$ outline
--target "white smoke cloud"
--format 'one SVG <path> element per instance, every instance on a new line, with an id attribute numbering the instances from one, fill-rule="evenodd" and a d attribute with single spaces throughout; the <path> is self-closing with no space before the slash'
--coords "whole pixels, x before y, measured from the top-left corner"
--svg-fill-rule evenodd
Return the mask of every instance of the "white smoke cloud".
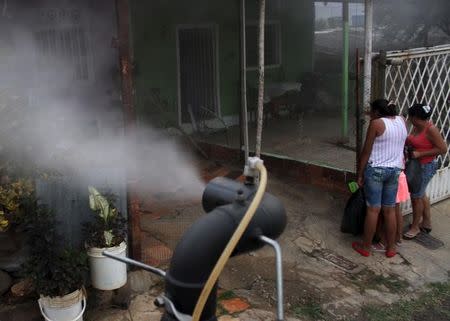
<path id="1" fill-rule="evenodd" d="M 28 166 L 38 165 L 39 167 L 66 175 L 78 175 L 80 182 L 96 168 L 102 169 L 108 168 L 127 173 L 129 179 L 137 179 L 142 193 L 172 193 L 173 197 L 179 199 L 200 197 L 203 186 L 190 153 L 184 149 L 176 137 L 171 137 L 163 130 L 156 130 L 141 124 L 136 136 L 128 137 L 124 136 L 122 111 L 119 99 L 119 77 L 117 53 L 111 46 L 111 38 L 105 37 L 105 31 L 99 36 L 92 31 L 91 39 L 87 43 L 87 52 L 94 57 L 88 57 L 89 71 L 96 75 L 87 85 L 73 74 L 81 67 L 73 56 L 63 55 L 56 49 L 42 59 L 42 51 L 48 45 L 47 40 L 56 40 L 60 38 L 43 33 L 44 40 L 40 44 L 36 40 L 37 30 L 46 30 L 33 25 L 20 24 L 19 9 L 10 14 L 15 18 L 3 18 L 2 26 L 8 26 L 0 32 L 1 37 L 8 32 L 9 43 L 0 41 L 0 48 L 3 53 L 13 52 L 7 56 L 0 55 L 0 153 L 11 153 L 0 158 L 17 157 L 17 162 L 24 162 Z M 74 35 L 74 31 L 65 25 L 52 25 L 52 30 L 62 30 L 60 34 L 68 37 Z M 76 48 L 73 44 L 69 46 L 66 37 L 66 47 Z M 96 69 L 96 62 L 102 65 Z"/>

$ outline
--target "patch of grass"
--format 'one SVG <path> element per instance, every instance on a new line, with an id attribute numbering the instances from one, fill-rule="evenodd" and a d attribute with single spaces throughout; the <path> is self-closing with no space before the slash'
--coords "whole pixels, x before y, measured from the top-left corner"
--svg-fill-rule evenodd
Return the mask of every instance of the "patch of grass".
<path id="1" fill-rule="evenodd" d="M 444 296 L 445 297 L 450 297 L 450 282 L 446 283 L 434 283 L 429 286 L 431 289 L 431 291 L 435 296 L 440 297 Z"/>
<path id="2" fill-rule="evenodd" d="M 375 274 L 372 270 L 364 270 L 359 273 L 352 276 L 351 277 L 352 282 L 359 287 L 361 293 L 368 289 L 381 290 L 383 286 L 393 293 L 404 293 L 409 286 L 408 282 L 402 280 L 396 275 L 390 275 L 387 277 L 380 275 Z"/>
<path id="3" fill-rule="evenodd" d="M 232 291 L 230 290 L 222 292 L 219 296 L 218 294 L 218 301 L 231 299 L 237 297 L 235 293 Z"/>
<path id="4" fill-rule="evenodd" d="M 218 306 L 217 304 L 216 315 L 217 316 L 227 315 L 227 313 L 220 304 Z"/>
<path id="5" fill-rule="evenodd" d="M 409 301 L 403 301 L 387 307 L 382 307 L 373 305 L 367 306 L 362 308 L 363 315 L 367 318 L 364 320 L 373 321 L 410 321 L 415 309 L 415 302 Z"/>
<path id="6" fill-rule="evenodd" d="M 430 290 L 428 292 L 421 294 L 416 300 L 403 300 L 389 306 L 378 306 L 372 305 L 364 307 L 362 311 L 365 320 L 370 321 L 409 321 L 414 320 L 414 316 L 427 311 L 433 311 L 442 315 L 446 315 L 450 316 L 450 311 L 442 306 L 442 302 L 450 300 L 450 283 L 436 283 L 429 286 Z"/>
<path id="7" fill-rule="evenodd" d="M 321 304 L 311 302 L 304 305 L 300 306 L 294 308 L 293 311 L 296 317 L 306 317 L 311 320 L 318 320 L 324 318 L 326 314 L 325 312 L 320 305 Z"/>
<path id="8" fill-rule="evenodd" d="M 387 288 L 392 292 L 395 293 L 399 293 L 403 292 L 408 288 L 409 284 L 405 281 L 400 279 L 396 276 L 390 275 L 389 277 L 385 277 L 380 275 L 376 275 L 368 281 L 374 285 L 383 285 Z"/>

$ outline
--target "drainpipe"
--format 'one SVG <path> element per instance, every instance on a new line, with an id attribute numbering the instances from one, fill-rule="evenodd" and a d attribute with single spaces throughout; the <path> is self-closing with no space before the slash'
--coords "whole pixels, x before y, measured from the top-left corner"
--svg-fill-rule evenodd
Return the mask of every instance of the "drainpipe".
<path id="1" fill-rule="evenodd" d="M 342 68 L 342 131 L 341 133 L 342 137 L 342 142 L 344 143 L 348 142 L 348 113 L 349 101 L 348 97 L 349 83 L 349 78 L 348 74 L 349 68 L 349 5 L 348 0 L 344 0 L 342 5 L 343 13 L 343 45 Z"/>
<path id="2" fill-rule="evenodd" d="M 124 131 L 126 136 L 132 141 L 136 141 L 136 113 L 133 100 L 132 58 L 130 43 L 130 5 L 128 0 L 116 0 L 116 9 L 118 28 L 118 40 L 119 62 L 121 78 L 121 98 L 123 107 L 124 123 Z M 137 191 L 136 168 L 131 168 L 127 174 L 127 205 L 129 228 L 130 255 L 137 260 L 141 260 L 141 241 L 140 218 L 139 199 L 137 195 Z M 135 155 L 130 155 L 131 159 Z"/>

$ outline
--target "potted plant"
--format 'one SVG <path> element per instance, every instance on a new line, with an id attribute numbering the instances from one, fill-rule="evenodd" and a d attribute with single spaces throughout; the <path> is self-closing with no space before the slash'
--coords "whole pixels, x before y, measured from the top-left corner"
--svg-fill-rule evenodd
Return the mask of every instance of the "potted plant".
<path id="1" fill-rule="evenodd" d="M 126 246 L 127 227 L 126 220 L 117 209 L 114 205 L 114 201 L 112 197 L 103 196 L 98 190 L 91 186 L 89 188 L 89 204 L 91 209 L 97 214 L 93 220 L 85 225 L 86 243 L 87 251 L 89 258 L 89 263 L 92 286 L 101 290 L 113 290 L 121 287 L 127 283 L 127 271 L 126 264 L 107 257 L 102 254 L 105 250 L 115 255 L 125 257 L 127 245 Z"/>
<path id="2" fill-rule="evenodd" d="M 30 244 L 30 254 L 24 270 L 26 276 L 30 278 L 36 291 L 40 297 L 38 301 L 41 313 L 47 321 L 82 321 L 84 312 L 86 307 L 86 298 L 84 288 L 85 275 L 87 274 L 87 258 L 84 252 L 65 247 L 61 237 L 56 232 L 56 226 L 53 214 L 45 208 L 41 206 L 37 206 L 36 210 L 32 213 L 27 213 L 25 220 L 27 236 L 27 240 Z"/>

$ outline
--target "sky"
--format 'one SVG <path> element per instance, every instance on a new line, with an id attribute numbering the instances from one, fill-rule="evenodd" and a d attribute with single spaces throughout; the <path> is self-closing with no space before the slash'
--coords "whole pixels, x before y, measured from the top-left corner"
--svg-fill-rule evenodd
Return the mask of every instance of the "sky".
<path id="1" fill-rule="evenodd" d="M 323 19 L 327 19 L 331 17 L 342 17 L 342 4 L 338 3 L 328 2 L 329 3 L 321 2 L 315 2 L 315 10 L 316 20 Z M 364 4 L 360 3 L 354 3 L 349 5 L 350 17 L 354 15 L 364 15 Z"/>

